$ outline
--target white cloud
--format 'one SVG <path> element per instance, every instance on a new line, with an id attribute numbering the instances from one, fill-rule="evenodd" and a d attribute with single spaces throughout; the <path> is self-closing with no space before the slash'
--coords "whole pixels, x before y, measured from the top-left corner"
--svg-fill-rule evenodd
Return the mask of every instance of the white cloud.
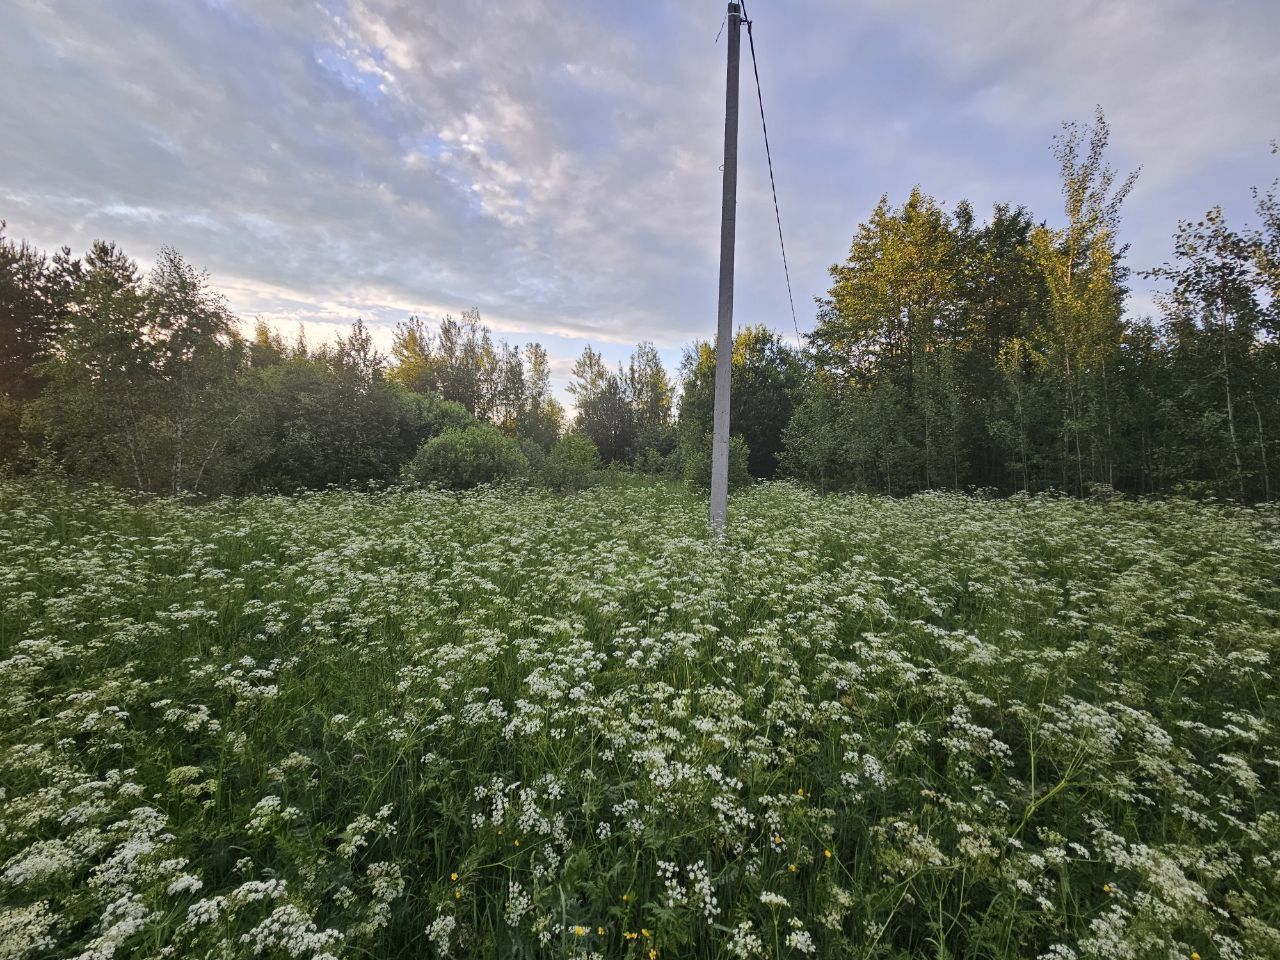
<path id="1" fill-rule="evenodd" d="M 330 327 L 364 314 L 388 337 L 389 323 L 412 311 L 434 316 L 476 305 L 503 337 L 548 339 L 550 348 L 576 352 L 586 339 L 614 350 L 647 337 L 669 352 L 714 329 L 724 47 L 713 43 L 723 10 L 668 0 L 631 8 L 591 2 L 355 0 L 296 3 L 232 0 L 203 5 L 17 0 L 0 6 L 0 56 L 23 81 L 0 88 L 0 196 L 11 232 L 47 246 L 111 237 L 144 262 L 161 244 L 172 244 L 210 271 L 242 313 Z M 916 181 L 943 200 L 1027 202 L 1038 216 L 1054 218 L 1059 207 L 1048 141 L 1062 119 L 1087 119 L 1096 101 L 1109 110 L 1118 166 L 1146 165 L 1125 224 L 1138 266 L 1161 260 L 1175 221 L 1273 178 L 1264 146 L 1280 113 L 1280 68 L 1271 38 L 1280 33 L 1280 6 L 1268 0 L 1091 3 L 796 0 L 784 9 L 752 3 L 801 327 L 854 228 L 883 191 L 898 199 Z M 791 332 L 748 65 L 743 64 L 738 318 Z"/>

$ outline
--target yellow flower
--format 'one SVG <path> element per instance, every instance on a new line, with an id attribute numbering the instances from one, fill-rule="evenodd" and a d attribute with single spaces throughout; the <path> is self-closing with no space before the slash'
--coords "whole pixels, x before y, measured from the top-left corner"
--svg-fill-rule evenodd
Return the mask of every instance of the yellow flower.
<path id="1" fill-rule="evenodd" d="M 451 881 L 457 882 L 459 876 L 457 872 L 452 872 L 450 876 Z"/>
<path id="2" fill-rule="evenodd" d="M 829 849 L 824 849 L 824 857 L 828 859 L 832 858 L 832 851 Z"/>
<path id="3" fill-rule="evenodd" d="M 462 895 L 461 890 L 456 888 L 454 894 L 455 900 L 459 900 Z"/>
<path id="4" fill-rule="evenodd" d="M 649 960 L 656 960 L 657 954 L 658 956 L 656 949 L 651 948 L 648 953 Z"/>
<path id="5" fill-rule="evenodd" d="M 622 902 L 629 902 L 630 898 L 630 893 L 624 893 L 621 897 Z"/>
<path id="6" fill-rule="evenodd" d="M 577 925 L 572 929 L 576 936 L 580 937 L 585 936 L 587 932 L 586 928 L 580 925 Z"/>
<path id="7" fill-rule="evenodd" d="M 1109 883 L 1104 883 L 1103 888 L 1103 893 L 1109 893 L 1113 890 Z"/>
<path id="8" fill-rule="evenodd" d="M 516 839 L 512 842 L 514 842 L 514 846 L 518 847 L 520 844 L 520 839 Z"/>
<path id="9" fill-rule="evenodd" d="M 623 935 L 625 940 L 634 940 L 638 938 L 639 934 L 632 932 L 624 932 Z"/>
<path id="10" fill-rule="evenodd" d="M 649 938 L 651 935 L 649 929 L 642 928 L 641 933 L 642 937 Z"/>
<path id="11" fill-rule="evenodd" d="M 793 863 L 788 865 L 789 872 L 795 873 L 797 870 L 797 865 Z"/>
<path id="12" fill-rule="evenodd" d="M 804 792 L 803 788 L 798 788 L 796 792 L 797 797 L 802 797 L 804 796 Z"/>
<path id="13" fill-rule="evenodd" d="M 1197 951 L 1192 951 L 1190 955 L 1190 960 L 1200 960 L 1200 956 Z"/>
<path id="14" fill-rule="evenodd" d="M 604 936 L 606 932 L 605 927 L 601 926 L 597 928 L 597 935 Z"/>

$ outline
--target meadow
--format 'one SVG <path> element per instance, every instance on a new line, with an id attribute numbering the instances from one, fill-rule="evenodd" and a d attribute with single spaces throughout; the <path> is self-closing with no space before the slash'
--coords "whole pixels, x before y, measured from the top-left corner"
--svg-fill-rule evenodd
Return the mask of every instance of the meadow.
<path id="1" fill-rule="evenodd" d="M 137 499 L 102 488 L 0 479 L 0 959 L 38 958 L 783 957 L 1245 960 L 1280 956 L 1280 512 L 1209 503 L 927 494 L 904 499 L 818 496 L 791 484 L 765 484 L 734 495 L 728 541 L 708 539 L 701 498 L 666 486 L 592 489 L 567 498 L 536 490 L 330 492 L 230 500 Z"/>

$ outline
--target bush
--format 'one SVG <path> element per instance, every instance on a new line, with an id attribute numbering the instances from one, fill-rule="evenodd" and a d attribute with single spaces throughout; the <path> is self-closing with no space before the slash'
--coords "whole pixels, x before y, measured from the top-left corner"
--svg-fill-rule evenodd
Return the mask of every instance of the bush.
<path id="1" fill-rule="evenodd" d="M 489 425 L 476 425 L 464 429 L 449 428 L 426 442 L 404 469 L 405 480 L 421 484 L 432 483 L 455 489 L 464 489 L 526 475 L 529 469 L 528 461 L 517 442 Z"/>
<path id="2" fill-rule="evenodd" d="M 651 448 L 642 451 L 636 456 L 633 467 L 637 474 L 656 477 L 670 477 L 679 463 L 678 452 L 673 452 L 666 454 Z"/>
<path id="3" fill-rule="evenodd" d="M 517 436 L 516 440 L 520 448 L 529 464 L 531 472 L 536 474 L 541 472 L 548 455 L 548 451 L 536 441 L 526 436 Z"/>
<path id="4" fill-rule="evenodd" d="M 636 473 L 669 476 L 678 474 L 679 458 L 679 434 L 675 425 L 664 427 L 651 427 L 641 432 L 637 441 L 636 453 L 633 463 Z"/>
<path id="5" fill-rule="evenodd" d="M 17 460 L 23 448 L 23 440 L 20 428 L 22 411 L 19 403 L 4 393 L 0 393 L 0 464 Z"/>
<path id="6" fill-rule="evenodd" d="M 543 465 L 542 474 L 544 481 L 551 489 L 564 492 L 586 489 L 596 481 L 600 466 L 599 452 L 594 442 L 584 435 L 571 433 L 558 440 L 552 448 Z"/>
<path id="7" fill-rule="evenodd" d="M 680 447 L 681 463 L 681 474 L 686 481 L 704 488 L 710 488 L 712 437 L 707 433 L 699 443 L 685 443 Z M 747 443 L 740 435 L 732 435 L 730 439 L 729 464 L 729 487 L 733 489 L 749 484 L 752 478 L 749 468 L 749 451 Z"/>
<path id="8" fill-rule="evenodd" d="M 478 425 L 476 418 L 461 404 L 433 394 L 406 393 L 416 410 L 419 421 L 426 437 L 433 437 L 451 429 L 462 430 Z"/>

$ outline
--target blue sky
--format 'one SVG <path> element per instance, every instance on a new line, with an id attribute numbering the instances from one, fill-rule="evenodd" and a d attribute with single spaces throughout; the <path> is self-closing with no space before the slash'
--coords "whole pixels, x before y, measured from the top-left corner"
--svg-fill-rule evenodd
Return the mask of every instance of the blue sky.
<path id="1" fill-rule="evenodd" d="M 82 251 L 94 238 L 115 239 L 145 266 L 164 243 L 210 271 L 237 313 L 324 338 L 364 315 L 386 344 L 394 321 L 414 312 L 434 318 L 475 306 L 502 339 L 543 341 L 555 359 L 559 382 L 587 341 L 620 360 L 638 339 L 653 340 L 673 367 L 686 343 L 714 332 L 724 71 L 720 0 L 619 3 L 596 0 L 321 0 L 6 0 L 0 7 L 0 54 L 9 78 L 0 91 L 0 213 L 11 235 Z M 1122 219 L 1135 269 L 1164 261 L 1175 224 L 1220 203 L 1237 223 L 1252 215 L 1250 186 L 1268 186 L 1280 172 L 1268 144 L 1280 136 L 1280 3 L 1270 0 L 1121 0 L 1057 3 L 999 0 L 968 4 L 931 0 L 753 0 L 755 29 L 800 326 L 808 330 L 827 272 L 882 193 L 898 203 L 915 184 L 949 205 L 968 198 L 982 215 L 997 200 L 1026 204 L 1037 218 L 1057 223 L 1061 206 L 1049 142 L 1064 120 L 1088 121 L 1099 103 L 1112 123 L 1112 162 L 1122 171 L 1143 167 Z M 779 258 L 753 87 L 744 71 L 736 319 L 793 333 Z M 1148 313 L 1152 292 L 1139 279 L 1130 308 Z"/>

